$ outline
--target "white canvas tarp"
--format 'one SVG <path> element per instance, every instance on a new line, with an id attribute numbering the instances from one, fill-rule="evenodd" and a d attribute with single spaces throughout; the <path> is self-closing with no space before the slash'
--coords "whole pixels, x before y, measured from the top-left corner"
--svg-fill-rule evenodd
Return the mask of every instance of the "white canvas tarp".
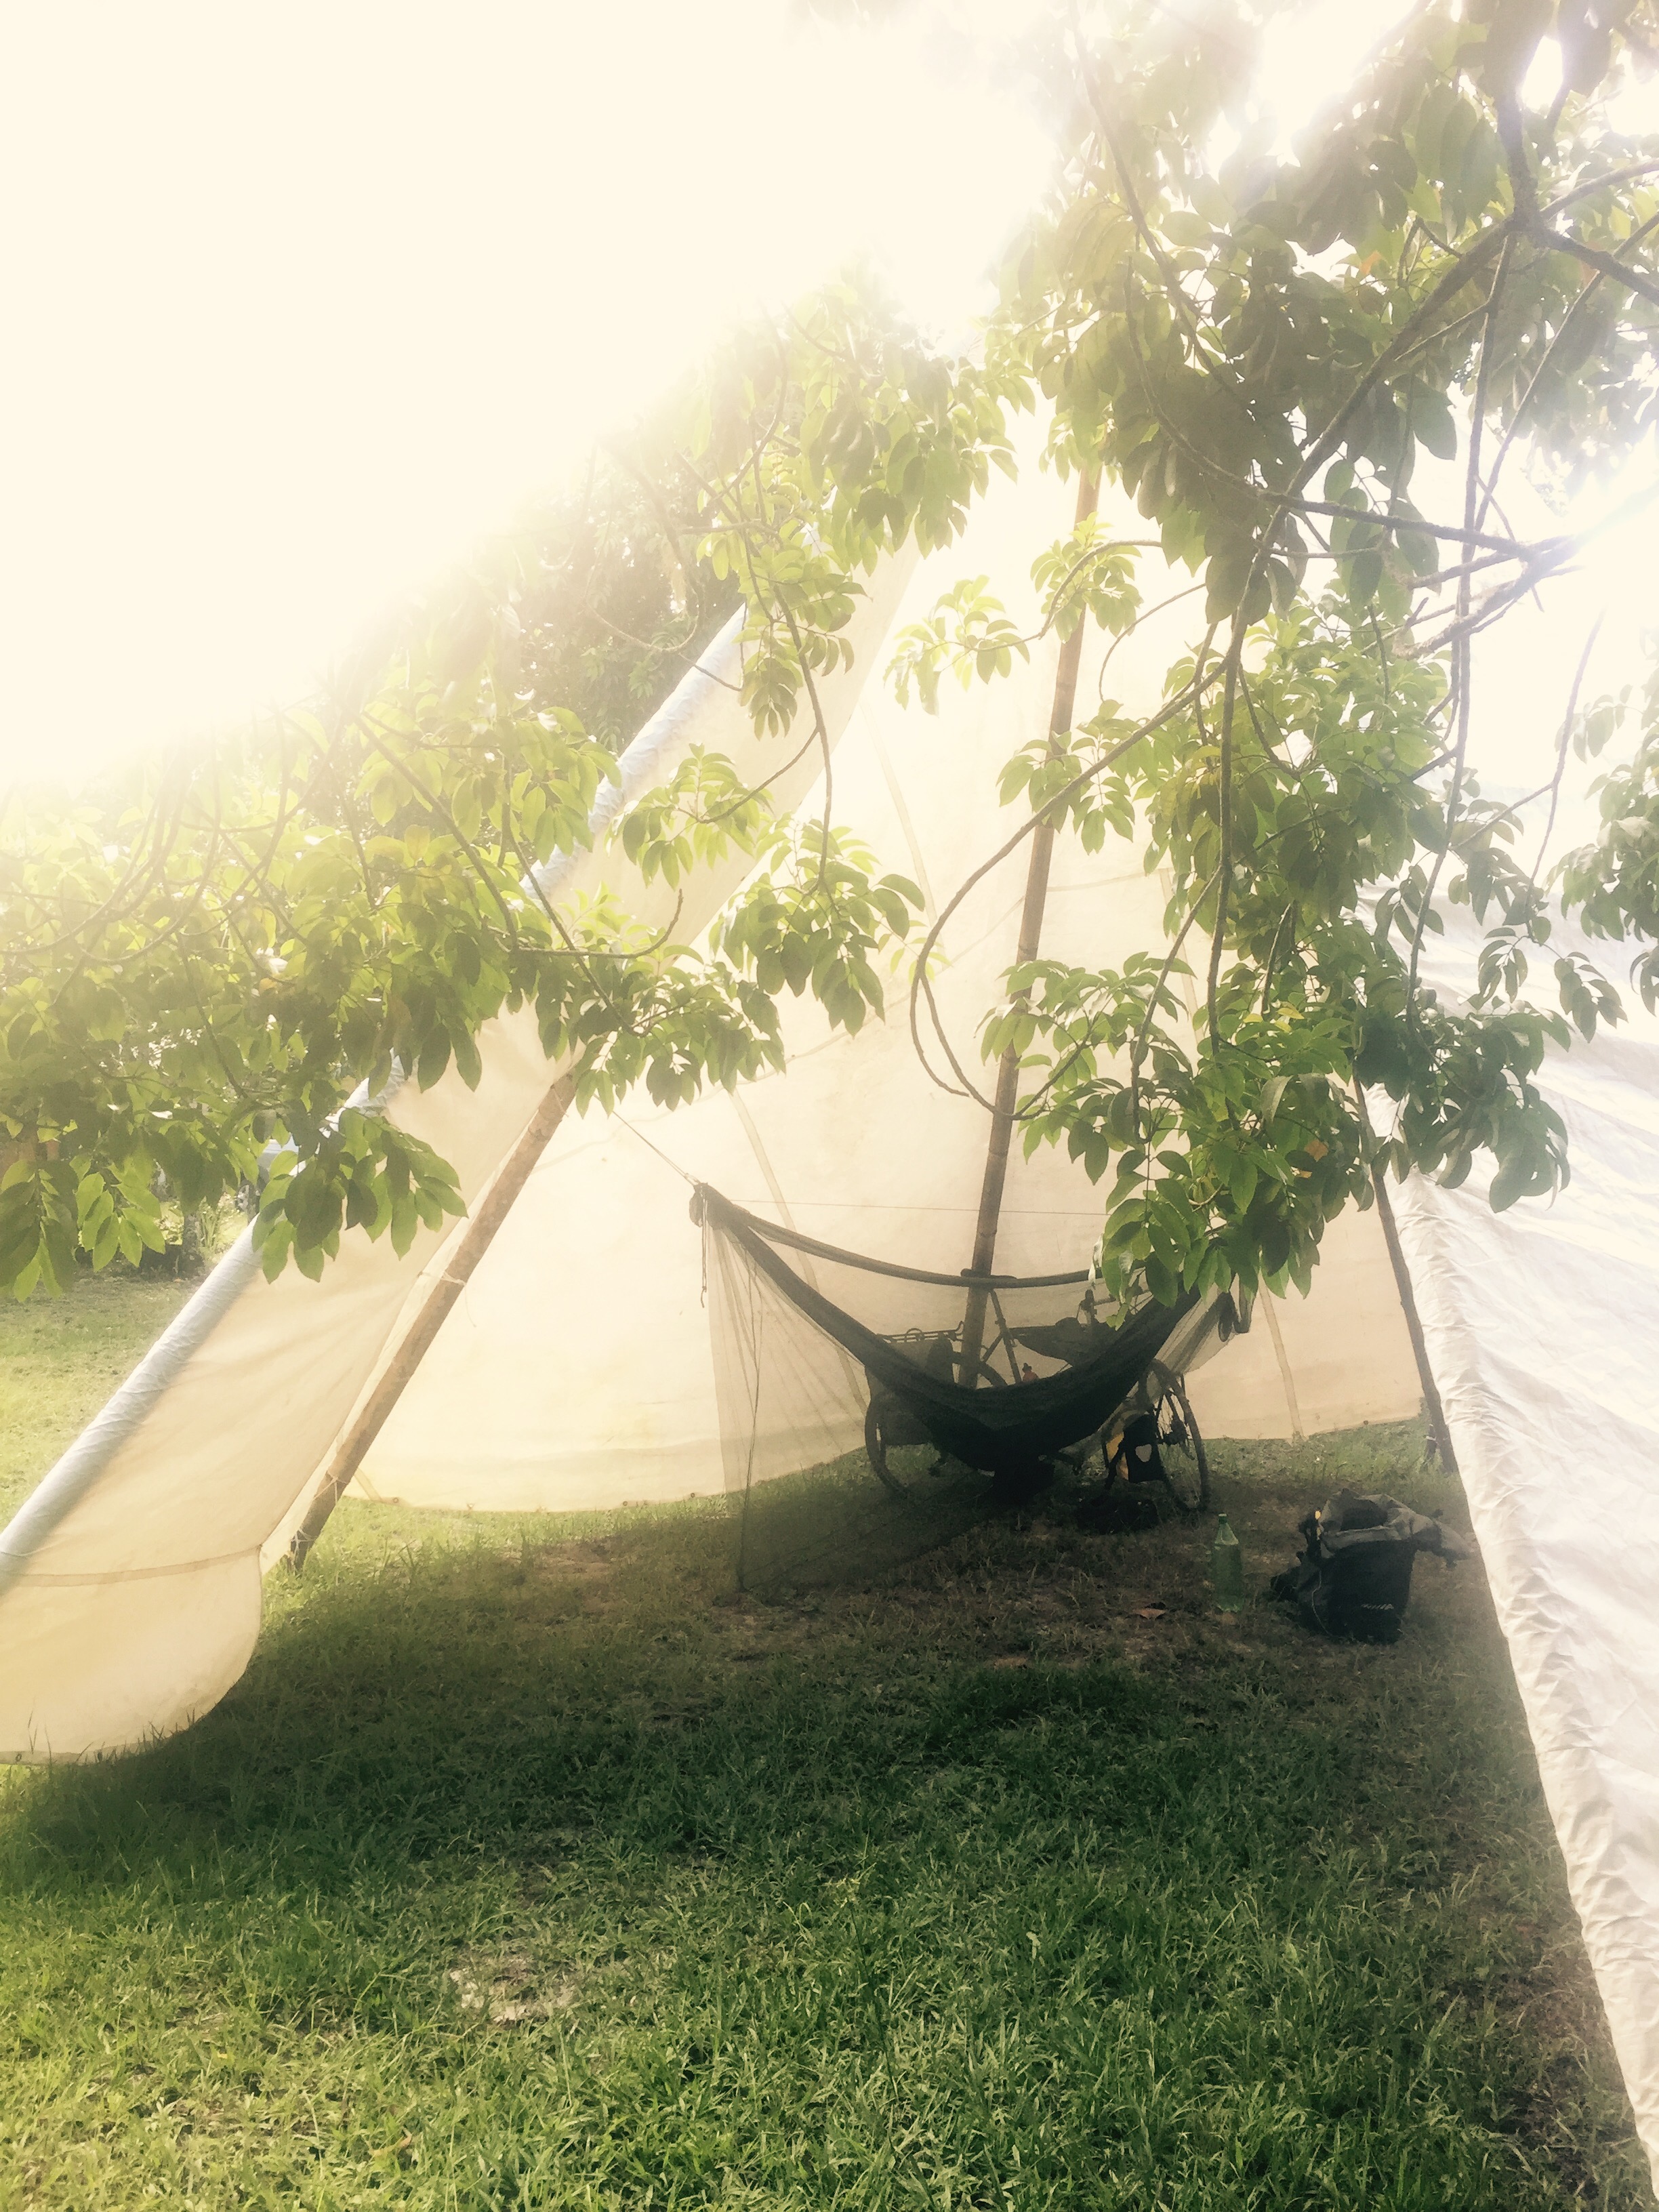
<path id="1" fill-rule="evenodd" d="M 970 1256 L 989 1127 L 984 1107 L 930 1080 L 912 1045 L 902 975 L 891 985 L 888 1019 L 837 1034 L 811 1000 L 783 1003 L 787 1072 L 666 1113 L 630 1103 L 617 1118 L 568 1116 L 363 1465 L 359 1494 L 423 1505 L 562 1510 L 719 1492 L 724 1481 L 698 1239 L 675 1170 L 817 1240 L 915 1267 L 957 1273 Z M 836 755 L 835 815 L 935 900 L 946 899 L 1018 820 L 994 804 L 999 770 L 1020 747 L 1046 734 L 1059 648 L 1051 638 L 1009 678 L 966 691 L 947 683 L 937 717 L 901 708 L 875 672 Z M 1354 1214 L 1335 1225 L 1311 1298 L 1260 1302 L 1258 1325 L 1194 1379 L 1194 1407 L 1206 1433 L 1280 1437 L 1411 1416 L 1421 1391 L 1376 1218 Z M 1136 845 L 1114 836 L 1094 854 L 1067 832 L 1057 840 L 1042 937 L 1044 953 L 1105 968 L 1162 940 L 1166 886 Z M 1061 1149 L 1012 1161 L 995 1260 L 1000 1271 L 1029 1275 L 1085 1268 L 1100 1232 L 1102 1194 Z M 1014 957 L 1027 862 L 1024 847 L 975 890 L 947 925 L 935 993 L 959 1060 L 982 1077 L 976 1029 Z M 1066 533 L 1073 491 L 1034 471 L 987 499 L 965 544 L 927 563 L 913 598 L 921 604 L 961 573 L 988 572 L 1010 601 L 1024 587 L 1031 550 Z M 1097 633 L 1086 643 L 1077 712 L 1089 712 L 1102 690 L 1152 708 L 1168 636 L 1137 640 L 1112 656 Z M 802 1433 L 799 1465 L 822 1456 L 817 1431 Z M 890 1325 L 907 1325 L 896 1296 Z"/>
<path id="2" fill-rule="evenodd" d="M 1510 1650 L 1573 1895 L 1642 2135 L 1659 2179 L 1659 1024 L 1635 1003 L 1627 1024 L 1548 1059 L 1541 1086 L 1568 1123 L 1572 1181 L 1557 1200 L 1492 1212 L 1480 1174 L 1453 1193 L 1414 1176 L 1396 1194 L 1396 1215 L 1486 1575 Z M 1468 984 L 1474 933 L 1466 928 L 1427 951 L 1425 974 L 1451 998 Z M 1557 931 L 1624 983 L 1622 950 Z"/>
<path id="3" fill-rule="evenodd" d="M 423 1231 L 405 1258 L 354 1231 L 316 1285 L 291 1270 L 267 1284 L 243 1239 L 121 1392 L 0 1535 L 0 1754 L 11 1759 L 84 1756 L 179 1728 L 220 1698 L 245 1667 L 259 1628 L 261 1568 L 390 1349 L 397 1345 L 451 1238 Z M 562 1069 L 545 1061 L 527 1011 L 489 1024 L 480 1039 L 483 1080 L 470 1092 L 453 1069 L 426 1093 L 404 1085 L 386 1109 L 393 1119 L 434 1145 L 455 1168 L 464 1198 L 477 1200 Z M 816 772 L 799 728 L 757 741 L 738 697 L 736 638 L 730 629 L 628 754 L 623 793 L 607 793 L 600 827 L 622 803 L 669 776 L 694 744 L 733 755 L 787 806 L 797 802 Z M 818 686 L 831 739 L 838 738 L 901 599 L 911 562 L 900 558 L 881 571 L 853 623 L 855 664 Z M 605 880 L 647 927 L 670 924 L 676 895 L 662 880 L 645 886 L 612 848 L 584 854 L 553 872 L 562 896 Z M 737 886 L 746 865 L 737 856 L 688 882 L 680 927 L 695 934 Z"/>

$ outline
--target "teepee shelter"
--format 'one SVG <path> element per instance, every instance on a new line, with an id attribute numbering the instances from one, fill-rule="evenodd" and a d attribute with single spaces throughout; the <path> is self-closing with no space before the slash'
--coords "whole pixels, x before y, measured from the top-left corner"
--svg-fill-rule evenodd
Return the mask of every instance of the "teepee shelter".
<path id="1" fill-rule="evenodd" d="M 0 1752 L 15 1760 L 90 1757 L 182 1728 L 218 1700 L 246 1667 L 260 1626 L 260 1577 L 345 1489 L 415 1505 L 568 1510 L 721 1492 L 740 1444 L 745 1480 L 798 1473 L 860 1446 L 868 1365 L 811 1331 L 768 1371 L 790 1377 L 763 1423 L 744 1343 L 775 1320 L 750 1274 L 726 1273 L 732 1240 L 689 1219 L 689 1182 L 772 1231 L 757 1240 L 844 1313 L 840 1254 L 863 1255 L 860 1323 L 884 1338 L 915 1327 L 919 1287 L 893 1267 L 957 1285 L 969 1261 L 994 1279 L 1061 1279 L 1068 1313 L 1085 1299 L 1100 1195 L 1060 1152 L 1009 1155 L 990 1254 L 982 1248 L 988 1116 L 921 1073 L 900 1012 L 847 1036 L 802 1002 L 785 1007 L 786 1071 L 672 1113 L 574 1114 L 568 1068 L 544 1060 L 529 1013 L 489 1024 L 476 1092 L 452 1071 L 428 1092 L 402 1087 L 382 1107 L 453 1164 L 471 1218 L 420 1237 L 406 1258 L 352 1234 L 317 1285 L 291 1271 L 267 1284 L 244 1237 L 0 1536 Z M 1480 1192 L 1410 1182 L 1396 1196 L 1400 1243 L 1590 1952 L 1644 2140 L 1659 2153 L 1659 1381 L 1651 1356 L 1659 1228 L 1659 1034 L 1639 1019 L 1554 1063 L 1546 1085 L 1570 1125 L 1575 1181 L 1557 1203 L 1492 1215 Z M 924 563 L 900 556 L 874 575 L 851 629 L 854 663 L 819 687 L 835 765 L 836 813 L 933 904 L 1003 841 L 994 771 L 1050 725 L 1061 650 L 1051 642 L 1005 682 L 946 695 L 936 720 L 899 710 L 882 683 L 891 635 L 963 574 L 985 573 L 1018 617 L 1031 556 L 1071 527 L 1069 489 L 1033 470 L 983 501 L 962 544 Z M 1311 1297 L 1257 1300 L 1253 1322 L 1192 1373 L 1189 1396 L 1206 1435 L 1291 1436 L 1409 1415 L 1423 1394 L 1396 1276 L 1376 1210 L 1333 1224 Z M 731 686 L 738 646 L 728 630 L 623 757 L 621 788 L 601 801 L 592 851 L 545 872 L 547 895 L 567 901 L 605 881 L 647 926 L 668 925 L 673 896 L 638 878 L 603 832 L 699 745 L 730 755 L 785 808 L 811 803 L 816 759 L 795 731 L 757 740 Z M 1042 947 L 1101 966 L 1158 940 L 1166 889 L 1127 842 L 1091 855 L 1061 835 L 1048 861 Z M 945 1026 L 965 1054 L 1020 945 L 1030 885 L 992 873 L 947 926 L 936 991 Z M 1178 640 L 1150 624 L 1113 653 L 1091 638 L 1073 675 L 1084 712 L 1101 693 L 1148 704 Z M 690 878 L 676 933 L 695 938 L 739 885 L 739 859 Z M 1456 947 L 1437 945 L 1436 984 L 1456 990 Z"/>

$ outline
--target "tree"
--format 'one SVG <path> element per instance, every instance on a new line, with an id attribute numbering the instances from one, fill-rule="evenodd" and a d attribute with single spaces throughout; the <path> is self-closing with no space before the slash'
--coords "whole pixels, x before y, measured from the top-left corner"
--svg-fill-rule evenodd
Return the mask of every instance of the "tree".
<path id="1" fill-rule="evenodd" d="M 1007 769 L 1003 796 L 1023 810 L 1008 854 L 1043 822 L 1069 817 L 1089 842 L 1143 830 L 1175 882 L 1165 942 L 1106 972 L 1037 960 L 1012 975 L 981 1047 L 1020 1063 L 1027 1142 L 1064 1142 L 1107 1187 L 1106 1261 L 1121 1288 L 1308 1283 L 1325 1224 L 1388 1167 L 1463 1179 L 1489 1149 L 1496 1206 L 1553 1189 L 1567 1172 L 1563 1130 L 1534 1082 L 1547 1042 L 1619 1016 L 1619 993 L 1588 964 L 1549 954 L 1552 881 L 1595 931 L 1654 935 L 1659 764 L 1651 700 L 1636 752 L 1605 783 L 1606 833 L 1553 878 L 1515 853 L 1516 811 L 1483 800 L 1468 767 L 1472 639 L 1572 559 L 1571 536 L 1523 544 L 1504 520 L 1503 472 L 1522 465 L 1559 487 L 1624 467 L 1655 416 L 1659 147 L 1617 135 L 1608 99 L 1656 46 L 1650 0 L 1426 0 L 1398 26 L 1290 159 L 1275 154 L 1249 96 L 1270 7 L 1120 0 L 1098 33 L 1067 20 L 1024 58 L 1047 83 L 1066 160 L 1060 186 L 1007 258 L 1000 305 L 971 358 L 924 347 L 866 285 L 849 284 L 740 331 L 616 461 L 661 530 L 685 623 L 699 567 L 744 602 L 744 701 L 762 727 L 800 710 L 807 744 L 823 738 L 815 684 L 840 659 L 861 576 L 904 539 L 948 545 L 994 466 L 1012 467 L 1009 411 L 1047 400 L 1053 465 L 1122 484 L 1163 550 L 1194 574 L 1193 623 L 1152 716 L 1106 708 Z M 849 1024 L 880 1001 L 873 956 L 910 931 L 913 886 L 878 878 L 832 816 L 786 839 L 736 763 L 707 758 L 635 811 L 621 833 L 647 869 L 683 870 L 732 838 L 775 861 L 702 952 L 641 943 L 624 915 L 549 913 L 527 888 L 533 860 L 578 842 L 611 754 L 571 706 L 575 629 L 562 619 L 528 657 L 513 584 L 373 657 L 319 711 L 86 799 L 15 802 L 5 825 L 0 1109 L 21 1150 L 0 1192 L 0 1279 L 23 1289 L 142 1236 L 153 1168 L 204 1196 L 244 1173 L 268 1135 L 292 1143 L 260 1216 L 266 1262 L 318 1268 L 349 1226 L 401 1237 L 457 1201 L 441 1164 L 372 1114 L 338 1110 L 355 1082 L 476 1070 L 477 1027 L 504 1004 L 533 1003 L 550 1049 L 576 1045 L 585 1090 L 607 1098 L 636 1079 L 674 1099 L 775 1058 L 775 992 L 810 988 Z M 1096 620 L 1118 635 L 1143 619 L 1136 547 L 1088 515 L 1037 563 L 1045 629 Z M 965 584 L 901 643 L 892 677 L 926 698 L 949 674 L 991 680 L 1030 645 L 978 583 Z M 1457 1013 L 1422 985 L 1419 951 L 1442 900 L 1468 901 L 1487 927 L 1479 996 Z M 927 939 L 913 961 L 913 1017 L 942 1081 L 978 1091 L 950 1040 L 925 1038 Z M 1617 708 L 1573 698 L 1560 752 L 1607 742 Z M 1382 1085 L 1399 1103 L 1397 1128 L 1373 1140 L 1354 1086 Z M 1202 981 L 1195 1038 L 1180 1020 L 1173 981 L 1188 957 Z M 1414 472 L 1420 453 L 1457 468 L 1441 512 Z M 1529 100 L 1544 40 L 1561 54 L 1560 91 Z M 1526 995 L 1541 963 L 1557 1005 Z"/>
<path id="2" fill-rule="evenodd" d="M 623 738 L 741 592 L 747 602 L 745 691 L 757 721 L 778 723 L 838 657 L 855 586 L 849 572 L 806 579 L 808 538 L 768 520 L 819 477 L 866 483 L 878 507 L 809 534 L 864 569 L 915 529 L 933 542 L 957 526 L 977 477 L 950 428 L 938 441 L 949 463 L 902 485 L 858 456 L 903 430 L 927 447 L 931 406 L 962 410 L 961 377 L 932 364 L 878 300 L 843 288 L 806 307 L 787 329 L 742 333 L 631 450 L 596 464 L 610 494 L 595 512 L 595 485 L 433 592 L 311 705 L 219 744 L 144 763 L 82 790 L 13 790 L 0 830 L 0 1132 L 10 1142 L 0 1186 L 0 1281 L 19 1294 L 65 1285 L 80 1252 L 97 1266 L 160 1243 L 159 1180 L 191 1209 L 254 1177 L 275 1143 L 256 1231 L 269 1273 L 294 1260 L 313 1276 L 353 1228 L 406 1244 L 461 1204 L 447 1165 L 373 1109 L 396 1070 L 426 1087 L 453 1065 L 476 1084 L 478 1028 L 504 1007 L 533 1006 L 549 1054 L 574 1051 L 580 1096 L 611 1100 L 637 1080 L 664 1101 L 754 1073 L 780 1057 L 774 993 L 807 990 L 853 1027 L 882 999 L 872 957 L 908 927 L 921 895 L 900 877 L 877 878 L 859 847 L 829 823 L 788 834 L 732 762 L 706 757 L 629 813 L 621 835 L 641 868 L 670 879 L 734 843 L 772 863 L 708 951 L 651 941 L 611 903 L 568 915 L 537 890 L 538 866 L 586 842 L 591 808 Z"/>
<path id="3" fill-rule="evenodd" d="M 1582 958 L 1552 956 L 1545 854 L 1516 857 L 1517 809 L 1482 801 L 1468 765 L 1473 638 L 1571 561 L 1579 540 L 1518 541 L 1504 519 L 1502 472 L 1522 458 L 1559 489 L 1622 470 L 1655 420 L 1658 282 L 1642 251 L 1659 225 L 1659 146 L 1618 136 L 1607 98 L 1655 50 L 1651 11 L 1619 0 L 1492 0 L 1415 8 L 1288 161 L 1275 157 L 1249 100 L 1264 9 L 1218 6 L 1180 18 L 1151 0 L 1116 9 L 1107 35 L 1066 30 L 1049 55 L 1072 153 L 1060 191 L 1010 255 L 984 357 L 1000 390 L 1029 378 L 1052 401 L 1054 464 L 1115 480 L 1198 586 L 1201 610 L 1153 717 L 1136 721 L 1112 705 L 1009 769 L 1004 788 L 1031 805 L 1008 850 L 1043 820 L 1068 816 L 1090 842 L 1141 823 L 1174 880 L 1168 947 L 1102 972 L 1039 959 L 1017 973 L 981 1045 L 1023 1063 L 1027 1143 L 1064 1142 L 1109 1189 L 1104 1251 L 1111 1279 L 1156 1292 L 1310 1279 L 1324 1224 L 1388 1166 L 1462 1182 L 1490 1151 L 1494 1206 L 1553 1190 L 1568 1173 L 1563 1126 L 1534 1080 L 1547 1044 L 1620 1016 L 1618 991 Z M 1604 835 L 1553 878 L 1592 932 L 1654 937 L 1659 766 L 1651 696 L 1638 754 L 1603 782 Z M 1118 635 L 1141 619 L 1135 549 L 1089 516 L 1033 572 L 1048 588 L 1045 628 L 1094 617 Z M 969 584 L 904 640 L 894 672 L 901 687 L 994 677 L 1025 646 L 996 602 Z M 1474 1002 L 1455 1013 L 1421 983 L 1420 948 L 1443 898 L 1468 902 L 1487 926 Z M 1573 695 L 1560 727 L 1559 758 L 1605 743 L 1619 712 Z M 1419 454 L 1457 463 L 1455 496 L 1438 513 L 1413 499 Z M 1202 998 L 1195 1043 L 1186 1041 L 1171 979 L 1194 953 Z M 1382 1085 L 1400 1106 L 1396 1130 L 1379 1145 L 1369 1132 L 1358 1085 Z M 1530 106 L 1524 93 L 1547 36 L 1561 54 L 1560 90 Z M 924 1045 L 947 1085 L 981 1094 L 936 1022 Z M 1659 954 L 1649 945 L 1635 973 L 1650 1006 L 1659 993 Z M 913 1006 L 926 1030 L 928 938 L 916 965 Z M 1525 990 L 1541 964 L 1558 1005 L 1535 1006 Z"/>

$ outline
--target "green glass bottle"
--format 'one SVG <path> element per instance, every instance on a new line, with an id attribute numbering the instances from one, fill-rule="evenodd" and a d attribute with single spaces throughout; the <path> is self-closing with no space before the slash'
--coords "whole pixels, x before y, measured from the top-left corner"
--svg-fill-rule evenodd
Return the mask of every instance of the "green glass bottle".
<path id="1" fill-rule="evenodd" d="M 1211 1577 L 1218 1609 L 1224 1613 L 1237 1613 L 1243 1607 L 1244 1595 L 1242 1548 L 1224 1515 L 1220 1516 L 1211 1555 Z"/>

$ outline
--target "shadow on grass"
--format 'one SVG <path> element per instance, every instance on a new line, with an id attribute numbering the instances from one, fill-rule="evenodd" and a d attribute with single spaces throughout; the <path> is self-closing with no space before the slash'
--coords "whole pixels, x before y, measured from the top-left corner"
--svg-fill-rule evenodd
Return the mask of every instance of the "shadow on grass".
<path id="1" fill-rule="evenodd" d="M 745 1525 L 710 1505 L 569 1518 L 563 1540 L 547 1541 L 527 1516 L 505 1546 L 487 1521 L 385 1514 L 378 1558 L 361 1528 L 313 1560 L 301 1587 L 276 1588 L 264 1638 L 249 1672 L 217 1709 L 179 1737 L 109 1763 L 16 1779 L 0 1867 L 13 1879 L 76 1886 L 163 1865 L 213 1887 L 245 1856 L 260 1881 L 286 1871 L 313 1886 L 352 1881 L 367 1858 L 415 1863 L 455 1852 L 534 1859 L 550 1838 L 603 1830 L 614 1847 L 726 1850 L 812 1824 L 820 1804 L 855 1785 L 864 1803 L 889 1796 L 962 1733 L 961 1715 L 1072 1711 L 1086 1694 L 1075 1670 L 990 1677 L 963 1691 L 945 1604 L 933 1634 L 893 1618 L 927 1583 L 990 1564 L 1010 1532 L 989 1528 L 986 1484 L 902 1502 L 837 1468 L 827 1481 L 781 1484 Z M 1105 1685 L 1093 1705 L 1141 1713 L 1150 1693 L 1133 1672 L 1115 1664 L 1091 1671 Z M 740 1534 L 768 1569 L 764 1594 L 734 1581 Z M 908 1587 L 906 1565 L 927 1552 L 921 1585 Z M 861 1674 L 896 1670 L 902 1674 L 871 1692 Z"/>
<path id="2" fill-rule="evenodd" d="M 1203 1586 L 1206 1524 L 1108 1540 L 1042 1515 L 977 1524 L 911 1563 L 763 1604 L 732 1589 L 730 1528 L 720 1510 L 623 1514 L 552 1532 L 361 1509 L 343 1514 L 299 1588 L 279 1589 L 255 1665 L 224 1705 L 178 1740 L 104 1768 L 18 1778 L 0 1802 L 0 1866 L 18 2041 L 10 2094 L 58 2098 L 82 2021 L 121 2018 L 127 2066 L 258 2082 L 215 2104 L 223 2155 L 112 2124 L 106 2166 L 70 2155 L 79 2107 L 63 2089 L 57 2203 L 118 2204 L 139 2172 L 168 2190 L 269 2187 L 285 2202 L 332 2206 L 395 2144 L 392 2202 L 503 2208 L 631 2202 L 886 2207 L 897 2202 L 1181 2203 L 1183 2212 L 1313 2205 L 1560 2207 L 1582 2186 L 1610 2207 L 1650 2203 L 1587 1980 L 1503 1650 L 1478 1574 L 1426 1579 L 1395 1650 L 1322 1646 L 1265 1606 L 1220 1623 Z M 1406 1431 L 1341 1446 L 1219 1448 L 1218 1496 L 1245 1540 L 1257 1585 L 1287 1556 L 1296 1514 L 1346 1479 L 1444 1504 Z M 56 1959 L 58 2008 L 15 1995 Z"/>
<path id="3" fill-rule="evenodd" d="M 311 1884 L 350 1880 L 367 1856 L 412 1863 L 453 1851 L 533 1856 L 546 1836 L 596 1828 L 648 1850 L 721 1848 L 799 1827 L 856 1778 L 864 1802 L 902 1789 L 927 1766 L 969 1680 L 976 1700 L 1077 1702 L 1077 1657 L 988 1691 L 973 1666 L 1019 1582 L 1079 1584 L 1109 1613 L 1126 1575 L 1177 1620 L 1205 1613 L 1203 1527 L 1178 1523 L 1139 1539 L 1090 1538 L 1021 1516 L 993 1517 L 983 1482 L 928 1487 L 918 1454 L 911 1499 L 896 1503 L 851 1463 L 769 1488 L 745 1522 L 717 1500 L 602 1515 L 506 1520 L 346 1507 L 298 1585 L 274 1577 L 267 1630 L 249 1673 L 217 1709 L 179 1738 L 106 1765 L 17 1779 L 0 1850 L 7 1879 L 75 1885 L 176 1860 L 193 1880 L 216 1855 L 301 1871 Z M 1148 1680 L 1145 1652 L 1089 1647 L 1082 1653 L 1103 1688 L 1084 1741 L 1091 1760 L 1156 1709 L 1170 1742 L 1134 1802 L 1158 1813 L 1185 1788 L 1193 1700 L 1281 1698 L 1303 1670 L 1340 1674 L 1358 1707 L 1300 1716 L 1290 1737 L 1267 1745 L 1249 1732 L 1205 1747 L 1211 1770 L 1268 1760 L 1262 1790 L 1293 1787 L 1284 1764 L 1318 1765 L 1323 1778 L 1303 1801 L 1317 1806 L 1391 1707 L 1387 1662 L 1317 1647 L 1263 1612 L 1250 1647 L 1180 1656 L 1164 1638 L 1161 1674 Z M 1293 1550 L 1296 1513 L 1341 1481 L 1388 1486 L 1428 1510 L 1445 1510 L 1455 1485 L 1424 1463 L 1415 1424 L 1312 1444 L 1218 1445 L 1221 1501 L 1267 1553 L 1257 1582 Z M 1447 1626 L 1419 1605 L 1412 1656 L 1393 1672 L 1419 1674 Z M 765 1595 L 735 1587 L 742 1549 Z M 884 1674 L 873 1729 L 866 1675 Z"/>

